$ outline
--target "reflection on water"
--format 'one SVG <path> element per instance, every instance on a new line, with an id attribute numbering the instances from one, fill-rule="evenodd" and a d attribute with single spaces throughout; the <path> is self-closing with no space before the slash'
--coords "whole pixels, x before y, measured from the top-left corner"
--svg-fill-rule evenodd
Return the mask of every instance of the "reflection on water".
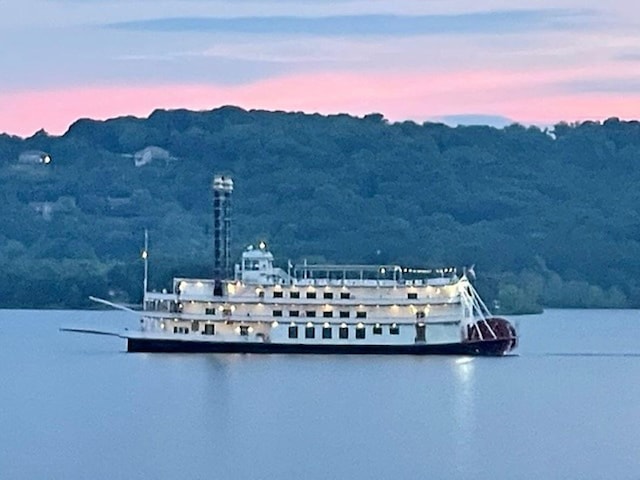
<path id="1" fill-rule="evenodd" d="M 519 320 L 523 340 L 517 357 L 501 358 L 381 356 L 227 355 L 126 354 L 121 339 L 58 333 L 58 326 L 134 328 L 137 319 L 118 312 L 58 312 L 0 311 L 0 479 L 66 478 L 118 479 L 141 478 L 168 479 L 234 478 L 287 479 L 358 479 L 439 478 L 448 479 L 633 478 L 640 470 L 640 385 L 632 379 L 640 378 L 640 315 L 633 311 L 553 311 Z"/>
<path id="2" fill-rule="evenodd" d="M 453 405 L 454 416 L 457 421 L 458 430 L 456 455 L 461 456 L 464 460 L 457 463 L 457 472 L 463 477 L 468 478 L 472 478 L 474 474 L 474 470 L 469 470 L 470 466 L 477 464 L 480 459 L 477 457 L 478 451 L 482 446 L 475 443 L 476 436 L 475 433 L 475 418 L 474 379 L 475 358 L 464 356 L 454 360 L 453 367 L 456 383 Z"/>

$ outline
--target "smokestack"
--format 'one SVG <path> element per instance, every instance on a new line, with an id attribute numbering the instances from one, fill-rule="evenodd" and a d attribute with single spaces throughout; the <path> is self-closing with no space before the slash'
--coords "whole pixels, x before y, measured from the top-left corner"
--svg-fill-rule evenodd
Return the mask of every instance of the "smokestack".
<path id="1" fill-rule="evenodd" d="M 231 196 L 233 189 L 233 182 L 231 178 L 220 175 L 216 175 L 213 182 L 214 222 L 214 279 L 220 280 L 229 278 L 231 273 L 230 253 L 231 227 Z"/>

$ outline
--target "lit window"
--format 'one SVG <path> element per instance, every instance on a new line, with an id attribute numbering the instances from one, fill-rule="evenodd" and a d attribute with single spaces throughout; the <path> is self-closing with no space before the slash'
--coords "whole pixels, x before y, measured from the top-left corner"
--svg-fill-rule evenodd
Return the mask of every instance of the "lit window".
<path id="1" fill-rule="evenodd" d="M 288 329 L 288 337 L 291 338 L 298 338 L 298 326 L 294 325 L 290 325 Z"/>
<path id="2" fill-rule="evenodd" d="M 331 292 L 324 292 L 323 294 L 323 298 L 326 299 L 333 299 L 333 293 Z"/>
<path id="3" fill-rule="evenodd" d="M 366 318 L 366 316 L 367 316 L 365 311 L 359 311 L 357 312 L 356 313 L 356 318 Z"/>

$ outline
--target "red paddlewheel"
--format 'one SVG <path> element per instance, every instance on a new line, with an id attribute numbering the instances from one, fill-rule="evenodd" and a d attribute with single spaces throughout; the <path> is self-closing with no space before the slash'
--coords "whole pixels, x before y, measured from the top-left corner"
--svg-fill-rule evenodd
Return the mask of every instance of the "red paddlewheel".
<path id="1" fill-rule="evenodd" d="M 497 317 L 491 317 L 484 320 L 479 320 L 473 324 L 467 325 L 467 342 L 478 342 L 496 340 L 509 340 L 507 351 L 516 347 L 518 342 L 517 333 L 514 327 L 510 322 L 503 318 Z"/>

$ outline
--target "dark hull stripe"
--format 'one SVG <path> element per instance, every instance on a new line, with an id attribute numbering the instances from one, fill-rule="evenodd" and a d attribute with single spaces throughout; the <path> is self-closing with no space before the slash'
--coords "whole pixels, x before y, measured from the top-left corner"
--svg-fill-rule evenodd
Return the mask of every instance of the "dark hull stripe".
<path id="1" fill-rule="evenodd" d="M 349 344 L 341 345 L 319 344 L 287 344 L 240 342 L 213 342 L 128 338 L 127 342 L 128 352 L 189 353 L 249 353 L 272 354 L 397 354 L 420 355 L 472 355 L 495 356 L 504 355 L 511 348 L 511 340 L 489 340 L 473 342 L 434 345 L 430 344 L 398 345 L 365 345 Z"/>

